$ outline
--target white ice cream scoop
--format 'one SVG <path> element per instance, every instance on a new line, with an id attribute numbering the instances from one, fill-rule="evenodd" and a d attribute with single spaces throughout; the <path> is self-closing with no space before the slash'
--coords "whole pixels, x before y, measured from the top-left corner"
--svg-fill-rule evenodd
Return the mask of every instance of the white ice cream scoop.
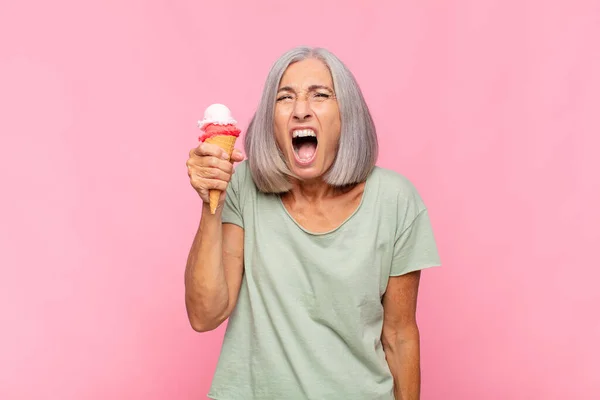
<path id="1" fill-rule="evenodd" d="M 198 125 L 202 130 L 207 124 L 226 125 L 230 124 L 234 125 L 238 122 L 232 117 L 231 112 L 228 107 L 222 104 L 213 104 L 206 108 L 204 114 L 204 118 L 200 121 L 198 121 Z"/>

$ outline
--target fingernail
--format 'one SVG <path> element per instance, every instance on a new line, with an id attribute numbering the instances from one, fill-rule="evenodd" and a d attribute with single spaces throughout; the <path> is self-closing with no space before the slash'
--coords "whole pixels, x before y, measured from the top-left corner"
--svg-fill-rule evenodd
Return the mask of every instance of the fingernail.
<path id="1" fill-rule="evenodd" d="M 222 154 L 222 158 L 225 160 L 229 159 L 229 157 L 227 153 L 223 152 Z"/>

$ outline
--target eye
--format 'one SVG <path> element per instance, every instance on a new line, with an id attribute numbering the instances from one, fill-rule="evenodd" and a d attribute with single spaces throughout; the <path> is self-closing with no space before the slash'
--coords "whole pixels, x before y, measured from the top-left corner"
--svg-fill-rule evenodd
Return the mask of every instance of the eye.
<path id="1" fill-rule="evenodd" d="M 291 95 L 289 94 L 285 94 L 280 96 L 277 98 L 277 101 L 290 100 L 292 100 L 293 99 Z"/>
<path id="2" fill-rule="evenodd" d="M 331 96 L 327 93 L 317 92 L 316 94 L 315 92 L 315 97 L 324 98 L 330 98 Z"/>

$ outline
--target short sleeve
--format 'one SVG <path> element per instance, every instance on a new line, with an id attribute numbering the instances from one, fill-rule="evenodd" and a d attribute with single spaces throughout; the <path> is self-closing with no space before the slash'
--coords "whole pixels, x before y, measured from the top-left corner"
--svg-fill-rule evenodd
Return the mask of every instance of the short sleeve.
<path id="1" fill-rule="evenodd" d="M 395 276 L 403 275 L 411 272 L 431 267 L 440 266 L 441 264 L 430 220 L 427 209 L 422 209 L 408 226 L 396 239 L 394 244 L 392 264 L 390 275 Z"/>
<path id="2" fill-rule="evenodd" d="M 240 164 L 233 175 L 227 189 L 226 197 L 222 214 L 222 223 L 229 223 L 237 225 L 243 228 L 244 226 L 243 222 L 242 203 L 241 195 L 242 191 L 245 165 Z"/>

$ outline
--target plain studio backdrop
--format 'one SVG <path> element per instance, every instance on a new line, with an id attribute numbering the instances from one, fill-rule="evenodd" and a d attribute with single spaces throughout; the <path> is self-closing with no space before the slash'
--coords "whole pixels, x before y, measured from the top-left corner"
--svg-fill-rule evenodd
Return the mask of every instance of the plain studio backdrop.
<path id="1" fill-rule="evenodd" d="M 216 364 L 225 327 L 200 335 L 188 325 L 184 305 L 183 273 L 188 250 L 199 220 L 201 203 L 190 186 L 185 165 L 189 149 L 197 145 L 197 122 L 206 106 L 216 101 L 229 105 L 244 130 L 258 102 L 269 67 L 282 52 L 297 45 L 324 46 L 335 52 L 354 71 L 374 115 L 382 148 L 378 165 L 396 170 L 413 181 L 429 206 L 444 267 L 423 273 L 418 314 L 422 337 L 423 400 L 600 399 L 600 296 L 599 292 L 600 162 L 600 1 L 493 0 L 319 1 L 69 1 L 2 1 L 0 8 L 0 398 L 4 400 L 204 399 Z"/>

